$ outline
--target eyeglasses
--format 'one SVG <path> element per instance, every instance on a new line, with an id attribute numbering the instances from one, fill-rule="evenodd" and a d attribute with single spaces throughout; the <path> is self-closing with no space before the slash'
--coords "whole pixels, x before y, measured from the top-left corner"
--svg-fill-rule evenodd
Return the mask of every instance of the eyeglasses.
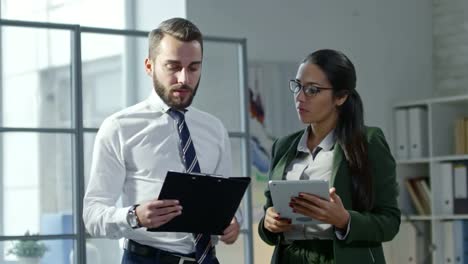
<path id="1" fill-rule="evenodd" d="M 317 94 L 322 90 L 329 90 L 334 88 L 328 87 L 319 87 L 315 85 L 311 85 L 311 84 L 304 86 L 297 80 L 290 80 L 289 83 L 289 87 L 292 93 L 293 92 L 295 94 L 299 93 L 301 89 L 303 91 L 305 95 L 309 97 L 313 96 Z"/>

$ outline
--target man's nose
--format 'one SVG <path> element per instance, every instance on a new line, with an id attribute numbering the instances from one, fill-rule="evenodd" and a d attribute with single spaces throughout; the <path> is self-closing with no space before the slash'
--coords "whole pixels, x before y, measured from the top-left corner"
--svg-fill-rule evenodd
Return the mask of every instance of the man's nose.
<path id="1" fill-rule="evenodd" d="M 187 70 L 184 68 L 179 72 L 178 77 L 178 83 L 185 84 L 187 84 L 189 80 L 189 78 Z"/>

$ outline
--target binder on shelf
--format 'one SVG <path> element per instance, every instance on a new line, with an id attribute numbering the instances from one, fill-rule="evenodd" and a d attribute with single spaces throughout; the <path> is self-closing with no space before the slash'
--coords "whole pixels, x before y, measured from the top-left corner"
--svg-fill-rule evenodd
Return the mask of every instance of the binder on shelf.
<path id="1" fill-rule="evenodd" d="M 466 220 L 458 220 L 453 222 L 453 229 L 454 233 L 453 234 L 454 254 L 455 262 L 453 263 L 459 263 L 464 264 L 468 262 L 468 245 L 467 241 L 468 229 L 468 221 Z"/>
<path id="2" fill-rule="evenodd" d="M 436 199 L 433 201 L 439 203 L 440 213 L 444 215 L 450 215 L 454 214 L 453 199 L 453 167 L 452 163 L 442 163 L 439 165 L 440 170 L 439 175 L 436 175 L 436 177 L 440 177 L 440 183 L 441 199 Z"/>
<path id="3" fill-rule="evenodd" d="M 409 144 L 410 146 L 409 155 L 411 159 L 427 157 L 427 148 L 428 142 L 427 133 L 428 129 L 427 122 L 428 117 L 426 108 L 422 107 L 412 107 L 408 109 L 409 131 Z"/>
<path id="4" fill-rule="evenodd" d="M 453 189 L 454 211 L 455 214 L 468 214 L 468 185 L 467 162 L 457 162 L 453 164 Z"/>
<path id="5" fill-rule="evenodd" d="M 419 241 L 417 231 L 413 223 L 407 222 L 402 222 L 400 226 L 400 230 L 396 236 L 392 241 L 385 243 L 387 249 L 385 253 L 387 259 L 387 253 L 387 251 L 392 258 L 388 258 L 386 263 L 396 263 L 400 264 L 409 263 L 420 263 L 421 261 L 418 255 L 418 249 L 424 242 Z"/>
<path id="6" fill-rule="evenodd" d="M 216 235 L 222 235 L 225 228 L 229 225 L 239 206 L 246 190 L 250 182 L 250 178 L 246 177 L 236 177 L 224 178 L 217 176 L 195 173 L 185 173 L 170 171 L 167 174 L 160 193 L 158 199 L 178 199 L 182 208 L 182 214 L 176 217 L 169 222 L 157 228 L 148 229 L 148 231 L 159 232 L 175 232 L 202 233 Z"/>
<path id="7" fill-rule="evenodd" d="M 443 247 L 444 263 L 455 263 L 455 259 L 454 238 L 454 234 L 453 221 L 444 221 L 446 222 L 442 222 L 443 230 L 443 234 L 444 238 L 443 243 Z"/>
<path id="8" fill-rule="evenodd" d="M 454 221 L 446 221 L 442 223 L 443 227 L 443 232 L 444 236 L 443 247 L 444 263 L 459 263 L 463 264 L 468 261 L 467 254 L 467 248 L 468 244 L 466 238 L 467 240 L 468 228 L 468 220 L 456 220 Z"/>
<path id="9" fill-rule="evenodd" d="M 405 108 L 395 110 L 395 124 L 396 146 L 396 153 L 397 159 L 404 160 L 409 158 L 409 153 L 408 118 L 408 110 Z"/>

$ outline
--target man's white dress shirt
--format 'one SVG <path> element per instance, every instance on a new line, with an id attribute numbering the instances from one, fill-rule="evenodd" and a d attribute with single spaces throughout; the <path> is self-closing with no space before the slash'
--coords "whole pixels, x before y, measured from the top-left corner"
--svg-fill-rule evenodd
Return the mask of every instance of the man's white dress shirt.
<path id="1" fill-rule="evenodd" d="M 96 136 L 92 161 L 90 179 L 84 199 L 84 208 L 83 217 L 86 228 L 91 235 L 117 239 L 125 237 L 146 245 L 173 252 L 186 253 L 194 252 L 193 234 L 189 233 L 147 232 L 146 228 L 132 229 L 126 221 L 127 212 L 132 205 L 137 204 L 157 198 L 168 170 L 183 172 L 185 170 L 179 148 L 179 137 L 176 127 L 176 121 L 171 118 L 167 112 L 169 108 L 154 91 L 147 100 L 118 112 L 105 119 Z M 227 132 L 221 121 L 209 114 L 192 107 L 188 107 L 185 117 L 196 151 L 202 173 L 222 175 L 230 178 L 232 171 L 230 140 Z M 121 195 L 123 208 L 116 207 L 116 202 Z M 237 220 L 241 223 L 241 216 L 238 211 L 236 215 Z"/>

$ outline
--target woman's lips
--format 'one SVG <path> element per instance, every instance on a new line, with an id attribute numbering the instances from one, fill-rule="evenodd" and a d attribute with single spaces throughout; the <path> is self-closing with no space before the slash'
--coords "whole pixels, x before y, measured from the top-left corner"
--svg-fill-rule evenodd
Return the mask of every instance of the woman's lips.
<path id="1" fill-rule="evenodd" d="M 298 114 L 299 113 L 303 113 L 307 112 L 307 110 L 301 107 L 297 107 Z"/>

